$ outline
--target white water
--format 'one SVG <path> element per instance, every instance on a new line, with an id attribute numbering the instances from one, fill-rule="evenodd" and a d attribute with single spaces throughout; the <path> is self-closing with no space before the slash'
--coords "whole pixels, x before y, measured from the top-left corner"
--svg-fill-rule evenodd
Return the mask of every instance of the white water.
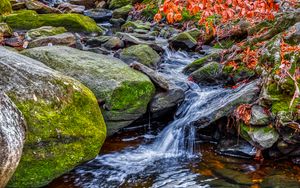
<path id="1" fill-rule="evenodd" d="M 177 111 L 173 121 L 157 136 L 152 144 L 142 145 L 137 148 L 128 148 L 122 151 L 99 156 L 92 161 L 76 169 L 75 173 L 81 175 L 76 180 L 77 185 L 81 187 L 97 187 L 101 188 L 112 187 L 119 187 L 125 183 L 133 183 L 150 177 L 154 178 L 151 187 L 207 187 L 208 185 L 204 182 L 199 181 L 198 174 L 194 174 L 186 166 L 189 160 L 194 158 L 201 159 L 201 154 L 194 152 L 195 136 L 196 128 L 193 123 L 200 119 L 208 117 L 226 105 L 229 101 L 241 96 L 234 94 L 232 90 L 228 90 L 220 87 L 202 87 L 192 82 L 189 82 L 186 76 L 180 72 L 188 64 L 192 62 L 194 58 L 183 52 L 172 52 L 166 49 L 165 56 L 165 60 L 159 71 L 172 81 L 176 85 L 185 90 L 186 98 Z"/>

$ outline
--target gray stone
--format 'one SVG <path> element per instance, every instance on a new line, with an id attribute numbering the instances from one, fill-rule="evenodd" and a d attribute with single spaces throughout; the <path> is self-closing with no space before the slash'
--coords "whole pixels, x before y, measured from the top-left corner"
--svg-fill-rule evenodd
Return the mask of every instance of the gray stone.
<path id="1" fill-rule="evenodd" d="M 23 146 L 25 141 L 25 137 L 26 123 L 21 113 L 17 108 L 13 102 L 4 94 L 0 92 L 0 150 L 0 187 L 5 187 L 15 171 L 18 165 L 22 155 Z"/>
<path id="2" fill-rule="evenodd" d="M 43 46 L 54 45 L 60 45 L 71 46 L 75 46 L 76 42 L 76 40 L 75 36 L 71 33 L 62 33 L 64 34 L 60 34 L 51 36 L 44 37 L 40 37 L 32 41 L 30 41 L 28 47 L 31 48 Z"/>
<path id="3" fill-rule="evenodd" d="M 258 105 L 254 105 L 253 107 L 252 105 L 251 111 L 251 115 L 250 124 L 255 125 L 268 125 L 270 123 L 270 119 L 271 120 L 269 115 L 264 108 Z"/>
<path id="4" fill-rule="evenodd" d="M 84 15 L 89 17 L 95 20 L 96 22 L 107 21 L 112 18 L 112 11 L 107 9 L 97 8 L 96 9 L 92 9 L 84 11 Z"/>

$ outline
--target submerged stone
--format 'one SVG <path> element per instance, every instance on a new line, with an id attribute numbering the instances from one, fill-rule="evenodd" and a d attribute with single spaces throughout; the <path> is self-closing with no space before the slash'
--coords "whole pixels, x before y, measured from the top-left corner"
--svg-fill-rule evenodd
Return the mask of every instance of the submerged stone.
<path id="1" fill-rule="evenodd" d="M 153 95 L 155 90 L 154 86 L 147 76 L 132 69 L 126 64 L 120 60 L 109 56 L 82 51 L 68 47 L 58 46 L 54 46 L 50 47 L 42 47 L 30 49 L 22 52 L 25 55 L 41 61 L 52 68 L 77 79 L 90 88 L 96 96 L 101 106 L 107 125 L 109 135 L 128 125 L 146 112 L 147 106 Z"/>
<path id="2" fill-rule="evenodd" d="M 0 48 L 0 87 L 11 99 L 22 113 L 26 121 L 27 125 L 26 139 L 21 160 L 17 169 L 7 187 L 38 187 L 46 185 L 55 178 L 72 169 L 79 164 L 95 157 L 98 153 L 103 143 L 106 136 L 106 127 L 95 97 L 91 91 L 79 82 L 72 78 L 65 76 L 37 61 L 4 48 Z"/>

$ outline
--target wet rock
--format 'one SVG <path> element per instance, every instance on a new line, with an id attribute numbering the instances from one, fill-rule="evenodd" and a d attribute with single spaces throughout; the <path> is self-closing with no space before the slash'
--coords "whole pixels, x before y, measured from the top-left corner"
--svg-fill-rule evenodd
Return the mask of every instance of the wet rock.
<path id="1" fill-rule="evenodd" d="M 110 10 L 98 8 L 96 9 L 92 9 L 84 11 L 84 15 L 89 17 L 93 19 L 97 22 L 107 21 L 112 18 L 112 11 Z"/>
<path id="2" fill-rule="evenodd" d="M 0 0 L 0 15 L 6 15 L 11 13 L 12 11 L 12 7 L 10 3 L 10 0 Z"/>
<path id="3" fill-rule="evenodd" d="M 68 2 L 75 5 L 79 5 L 84 6 L 89 9 L 94 8 L 95 6 L 95 4 L 96 0 L 68 0 Z"/>
<path id="4" fill-rule="evenodd" d="M 137 61 L 140 63 L 149 67 L 157 67 L 159 62 L 160 62 L 160 57 L 157 53 L 157 52 L 147 45 L 142 44 L 140 45 L 134 45 L 130 47 L 123 49 L 121 53 L 120 52 L 120 57 L 121 59 L 129 64 L 133 62 L 133 61 Z"/>
<path id="5" fill-rule="evenodd" d="M 95 21 L 88 17 L 82 15 L 76 14 L 38 14 L 34 11 L 30 10 L 22 10 L 4 17 L 6 22 L 11 28 L 16 29 L 23 29 L 27 30 L 37 28 L 44 26 L 63 27 L 64 27 L 69 31 L 92 32 L 102 33 L 103 31 L 95 22 Z"/>
<path id="6" fill-rule="evenodd" d="M 283 188 L 287 187 L 292 188 L 298 188 L 299 186 L 299 182 L 297 180 L 293 180 L 285 175 L 283 174 L 274 174 L 276 175 L 271 175 L 264 178 L 262 183 L 259 185 L 262 187 L 268 188 L 270 187 L 279 188 Z"/>
<path id="7" fill-rule="evenodd" d="M 8 37 L 12 36 L 12 31 L 10 27 L 5 23 L 0 23 L 0 36 Z"/>
<path id="8" fill-rule="evenodd" d="M 115 50 L 121 48 L 125 47 L 124 46 L 124 42 L 117 37 L 113 37 L 111 38 L 107 41 L 101 45 L 103 47 L 110 50 L 114 49 Z"/>
<path id="9" fill-rule="evenodd" d="M 15 37 L 7 38 L 4 40 L 5 44 L 6 45 L 12 47 L 17 47 L 15 48 L 22 47 L 24 43 L 24 42 L 22 38 L 18 36 L 13 36 Z"/>
<path id="10" fill-rule="evenodd" d="M 185 32 L 189 33 L 196 41 L 198 38 L 201 34 L 200 30 L 196 28 L 194 28 Z"/>
<path id="11" fill-rule="evenodd" d="M 187 32 L 183 32 L 169 39 L 169 44 L 174 48 L 179 49 L 177 48 L 186 49 L 191 49 L 195 47 L 197 43 L 197 41 Z"/>
<path id="12" fill-rule="evenodd" d="M 49 6 L 42 3 L 38 1 L 30 0 L 26 0 L 25 3 L 26 6 L 28 10 L 32 10 L 36 11 L 36 12 L 41 14 L 56 13 L 61 13 L 61 11 L 60 10 Z"/>
<path id="13" fill-rule="evenodd" d="M 227 139 L 225 138 L 220 141 L 217 148 L 217 152 L 223 155 L 233 156 L 234 157 L 247 158 L 251 158 L 255 156 L 256 152 L 256 148 L 250 144 L 246 141 L 242 139 L 236 140 L 237 139 L 227 138 Z"/>
<path id="14" fill-rule="evenodd" d="M 253 184 L 252 179 L 249 178 L 247 174 L 242 173 L 235 170 L 230 169 L 226 168 L 221 168 L 219 169 L 217 168 L 213 170 L 217 175 L 222 177 L 223 178 L 227 179 L 232 182 L 234 182 L 234 184 L 238 184 L 242 186 L 251 186 Z"/>
<path id="15" fill-rule="evenodd" d="M 61 3 L 57 8 L 64 13 L 78 13 L 80 14 L 84 12 L 85 8 L 85 6 L 80 5 L 76 5 L 68 3 Z"/>
<path id="16" fill-rule="evenodd" d="M 158 42 L 160 41 L 146 41 L 138 38 L 134 36 L 130 33 L 127 33 L 119 32 L 115 35 L 121 38 L 124 42 L 135 44 L 143 44 L 148 45 L 155 50 L 161 52 L 163 52 L 163 46 L 167 45 L 164 41 Z"/>
<path id="17" fill-rule="evenodd" d="M 18 165 L 21 158 L 23 147 L 25 141 L 25 137 L 26 123 L 21 113 L 7 95 L 0 93 L 0 133 L 1 137 L 0 142 L 0 187 L 5 187 L 15 171 Z"/>
<path id="18" fill-rule="evenodd" d="M 290 27 L 288 31 L 287 30 L 287 34 L 288 35 L 284 36 L 284 40 L 288 43 L 292 45 L 298 45 L 300 42 L 300 22 L 299 22 L 294 25 L 295 26 Z"/>
<path id="19" fill-rule="evenodd" d="M 133 8 L 133 6 L 131 5 L 127 5 L 125 6 L 114 10 L 112 14 L 112 17 L 117 19 L 120 18 L 127 18 L 128 14 Z"/>
<path id="20" fill-rule="evenodd" d="M 41 37 L 37 38 L 29 43 L 28 47 L 31 48 L 43 46 L 54 45 L 60 45 L 71 46 L 75 46 L 76 42 L 76 38 L 75 38 L 74 34 L 70 33 L 65 33 L 61 34 L 50 36 Z"/>
<path id="21" fill-rule="evenodd" d="M 132 4 L 133 1 L 131 0 L 111 0 L 109 5 L 109 9 L 113 9 L 120 8 L 127 5 Z"/>
<path id="22" fill-rule="evenodd" d="M 143 73 L 148 76 L 155 85 L 159 88 L 165 91 L 168 91 L 170 89 L 171 85 L 168 80 L 167 80 L 158 72 L 148 67 L 147 66 L 137 62 L 135 62 L 130 64 L 130 67 Z"/>
<path id="23" fill-rule="evenodd" d="M 161 92 L 155 95 L 150 103 L 149 108 L 153 118 L 156 118 L 161 117 L 167 114 L 171 111 L 172 111 L 176 110 L 177 106 L 184 100 L 185 95 L 183 90 L 179 88 L 172 88 L 165 92 Z"/>
<path id="24" fill-rule="evenodd" d="M 282 140 L 277 143 L 277 147 L 280 152 L 284 154 L 288 154 L 292 152 L 295 148 L 297 146 L 288 143 Z"/>
<path id="25" fill-rule="evenodd" d="M 48 184 L 51 180 L 72 169 L 78 164 L 91 159 L 97 155 L 104 141 L 106 133 L 105 125 L 95 97 L 91 91 L 79 82 L 56 71 L 35 60 L 11 51 L 1 48 L 0 51 L 0 87 L 11 99 L 22 113 L 27 123 L 26 141 L 24 147 L 22 157 L 18 167 L 8 185 L 8 187 L 40 187 Z"/>
<path id="26" fill-rule="evenodd" d="M 79 80 L 87 86 L 93 91 L 101 105 L 102 111 L 107 124 L 108 134 L 110 135 L 117 131 L 121 128 L 126 126 L 146 112 L 147 107 L 156 89 L 148 77 L 130 68 L 130 67 L 120 60 L 109 56 L 82 51 L 68 47 L 58 46 L 53 46 L 51 47 L 43 47 L 35 48 L 23 51 L 22 53 L 30 57 L 35 58 L 41 61 L 52 68 L 57 70 L 69 76 L 71 76 Z"/>
<path id="27" fill-rule="evenodd" d="M 17 0 L 10 0 L 11 6 L 12 6 L 12 10 L 17 10 L 26 9 L 26 7 L 25 2 L 20 2 Z"/>
<path id="28" fill-rule="evenodd" d="M 222 71 L 222 65 L 217 62 L 210 62 L 208 63 L 192 73 L 190 76 L 194 82 L 201 84 L 208 85 L 219 84 L 224 82 Z"/>
<path id="29" fill-rule="evenodd" d="M 147 34 L 132 33 L 128 34 L 130 35 L 137 38 L 141 40 L 150 41 L 155 41 L 155 37 L 151 35 Z"/>
<path id="30" fill-rule="evenodd" d="M 26 40 L 33 40 L 40 37 L 44 37 L 51 36 L 64 33 L 68 31 L 63 27 L 56 27 L 49 26 L 45 26 L 35 29 L 28 30 L 25 36 Z"/>
<path id="31" fill-rule="evenodd" d="M 151 25 L 150 22 L 143 22 L 139 20 L 135 21 L 128 21 L 124 24 L 122 25 L 121 29 L 124 31 L 131 32 L 135 29 L 151 30 L 150 29 Z"/>
<path id="32" fill-rule="evenodd" d="M 264 108 L 258 105 L 254 105 L 253 107 L 252 105 L 251 111 L 251 115 L 250 124 L 255 125 L 268 125 L 271 121 L 270 116 Z"/>
<path id="33" fill-rule="evenodd" d="M 113 37 L 109 36 L 97 36 L 99 37 L 95 37 L 89 38 L 87 39 L 86 44 L 87 45 L 90 47 L 95 47 L 100 46 L 104 43 L 111 39 Z"/>
<path id="34" fill-rule="evenodd" d="M 220 58 L 220 55 L 218 51 L 216 52 L 214 52 L 201 58 L 196 60 L 189 64 L 183 69 L 183 73 L 188 74 L 192 73 L 193 72 L 202 67 L 209 62 L 216 61 Z"/>
<path id="35" fill-rule="evenodd" d="M 272 147 L 277 141 L 279 137 L 279 135 L 273 126 L 259 127 L 252 126 L 248 126 L 242 123 L 240 124 L 241 134 L 242 137 L 253 145 L 261 149 L 266 149 Z"/>

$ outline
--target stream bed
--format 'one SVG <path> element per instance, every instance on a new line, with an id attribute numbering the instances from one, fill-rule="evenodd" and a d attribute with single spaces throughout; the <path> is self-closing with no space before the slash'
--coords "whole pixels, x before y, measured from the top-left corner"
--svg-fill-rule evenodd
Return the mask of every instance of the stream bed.
<path id="1" fill-rule="evenodd" d="M 100 154 L 93 160 L 79 166 L 72 171 L 58 178 L 47 186 L 52 188 L 77 187 L 111 188 L 118 187 L 147 187 L 157 188 L 161 187 L 172 188 L 178 187 L 182 188 L 187 187 L 269 187 L 300 187 L 300 167 L 283 160 L 278 161 L 266 160 L 262 163 L 255 162 L 251 159 L 241 159 L 216 154 L 216 145 L 204 141 L 196 135 L 198 128 L 207 126 L 218 117 L 226 114 L 228 104 L 248 94 L 249 89 L 256 83 L 250 83 L 235 89 L 227 89 L 220 86 L 200 86 L 188 80 L 187 76 L 181 73 L 183 68 L 201 55 L 183 52 L 174 52 L 166 48 L 163 61 L 158 70 L 176 86 L 185 91 L 185 100 L 178 108 L 172 121 L 163 123 L 150 122 L 146 124 L 130 126 L 108 138 L 105 142 Z"/>

